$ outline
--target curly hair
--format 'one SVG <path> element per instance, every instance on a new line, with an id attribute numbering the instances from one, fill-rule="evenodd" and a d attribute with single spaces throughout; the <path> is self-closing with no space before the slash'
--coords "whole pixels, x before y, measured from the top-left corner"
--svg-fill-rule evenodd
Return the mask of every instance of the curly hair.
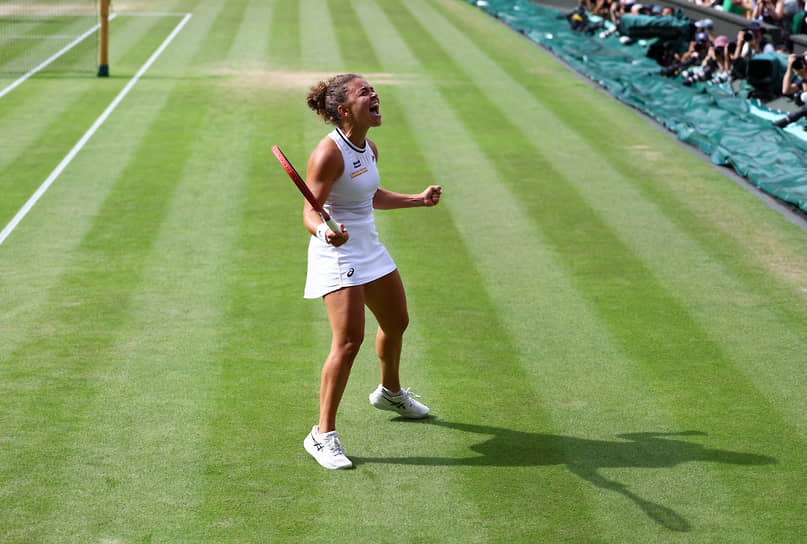
<path id="1" fill-rule="evenodd" d="M 321 81 L 316 85 L 311 88 L 306 100 L 308 106 L 319 116 L 329 123 L 336 126 L 340 126 L 342 120 L 342 116 L 338 110 L 338 106 L 343 105 L 347 99 L 347 86 L 349 82 L 362 76 L 352 73 L 346 73 L 334 76 L 327 80 Z"/>

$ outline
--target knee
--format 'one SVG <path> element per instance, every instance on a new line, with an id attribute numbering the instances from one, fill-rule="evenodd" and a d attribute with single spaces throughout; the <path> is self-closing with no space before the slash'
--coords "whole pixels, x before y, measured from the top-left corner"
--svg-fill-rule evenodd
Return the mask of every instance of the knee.
<path id="1" fill-rule="evenodd" d="M 335 338 L 332 346 L 332 350 L 339 360 L 351 364 L 357 355 L 364 339 L 360 337 L 349 337 L 337 340 Z"/>
<path id="2" fill-rule="evenodd" d="M 403 312 L 394 322 L 388 323 L 382 328 L 385 334 L 389 335 L 398 336 L 402 336 L 407 328 L 409 324 L 409 317 L 407 313 Z"/>
<path id="3" fill-rule="evenodd" d="M 404 312 L 401 318 L 400 326 L 400 330 L 401 334 L 403 334 L 405 330 L 406 330 L 409 324 L 409 316 L 407 312 Z"/>

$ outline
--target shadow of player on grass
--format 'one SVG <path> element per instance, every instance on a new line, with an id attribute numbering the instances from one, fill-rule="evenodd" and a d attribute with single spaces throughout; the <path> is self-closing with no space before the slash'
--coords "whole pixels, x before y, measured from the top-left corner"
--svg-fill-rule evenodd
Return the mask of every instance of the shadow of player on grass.
<path id="1" fill-rule="evenodd" d="M 469 448 L 478 455 L 465 457 L 409 457 L 371 458 L 351 457 L 356 464 L 373 463 L 443 466 L 535 466 L 564 465 L 574 474 L 600 488 L 614 491 L 631 500 L 654 521 L 671 530 L 685 532 L 691 529 L 688 521 L 671 509 L 643 498 L 630 491 L 626 485 L 606 478 L 598 471 L 608 468 L 658 468 L 673 467 L 686 462 L 711 462 L 740 465 L 758 465 L 773 464 L 777 461 L 769 456 L 710 448 L 680 439 L 689 436 L 706 436 L 703 432 L 692 431 L 673 433 L 650 432 L 621 434 L 616 436 L 619 440 L 596 440 L 559 435 L 521 432 L 498 427 L 450 422 L 431 417 L 422 423 L 473 433 L 492 436 L 487 440 L 474 445 Z"/>

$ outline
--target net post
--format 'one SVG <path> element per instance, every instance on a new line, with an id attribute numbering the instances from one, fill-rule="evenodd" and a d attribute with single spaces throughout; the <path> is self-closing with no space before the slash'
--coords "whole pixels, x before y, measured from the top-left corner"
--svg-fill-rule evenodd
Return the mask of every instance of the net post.
<path id="1" fill-rule="evenodd" d="M 109 77 L 108 50 L 109 15 L 110 0 L 99 0 L 99 13 L 100 17 L 99 38 L 99 62 L 98 77 Z"/>

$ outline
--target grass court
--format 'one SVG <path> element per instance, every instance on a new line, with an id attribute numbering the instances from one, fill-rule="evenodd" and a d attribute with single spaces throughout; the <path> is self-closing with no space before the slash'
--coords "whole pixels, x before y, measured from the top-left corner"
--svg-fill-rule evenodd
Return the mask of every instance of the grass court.
<path id="1" fill-rule="evenodd" d="M 0 244 L 0 541 L 7 543 L 537 543 L 793 543 L 807 540 L 807 233 L 642 118 L 582 80 L 533 44 L 463 0 L 181 0 L 162 2 L 113 3 L 109 78 L 95 78 L 96 44 L 90 38 L 0 98 L 0 228 L 10 224 L 40 186 L 61 168 L 51 184 Z M 379 383 L 372 316 L 336 424 L 355 470 L 326 472 L 302 448 L 303 439 L 317 419 L 320 368 L 331 339 L 323 304 L 302 299 L 308 235 L 301 224 L 302 199 L 269 150 L 278 144 L 301 171 L 314 145 L 329 131 L 304 104 L 309 85 L 344 70 L 364 74 L 380 94 L 383 125 L 369 134 L 379 146 L 382 187 L 415 193 L 432 183 L 445 188 L 438 208 L 377 212 L 378 231 L 399 266 L 408 294 L 411 323 L 405 339 L 401 377 L 433 411 L 429 421 L 409 422 L 371 408 L 366 397 Z M 20 76 L 0 71 L 0 89 Z"/>

